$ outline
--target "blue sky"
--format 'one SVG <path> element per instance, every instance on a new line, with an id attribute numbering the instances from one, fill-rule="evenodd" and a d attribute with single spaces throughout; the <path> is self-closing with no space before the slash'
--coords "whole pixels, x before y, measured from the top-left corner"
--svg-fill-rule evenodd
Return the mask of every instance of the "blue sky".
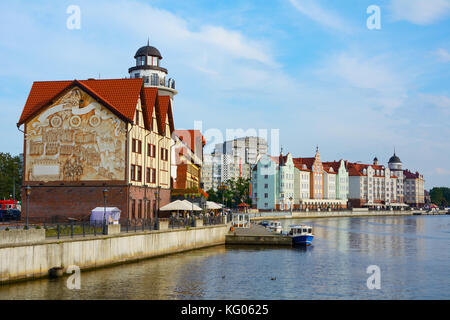
<path id="1" fill-rule="evenodd" d="M 114 1 L 110 0 L 72 1 L 1 1 L 0 6 L 0 115 L 2 119 L 0 151 L 18 154 L 23 150 L 22 136 L 16 125 L 33 81 L 97 78 L 126 78 L 128 68 L 134 64 L 134 52 L 150 38 L 150 42 L 162 52 L 162 62 L 176 82 L 179 93 L 175 98 L 174 115 L 176 128 L 192 128 L 195 120 L 203 120 L 203 131 L 234 129 L 279 129 L 282 148 L 296 156 L 312 156 L 318 144 L 322 159 L 333 160 L 342 158 L 354 161 L 370 162 L 376 155 L 385 165 L 395 148 L 405 166 L 414 171 L 418 170 L 425 175 L 426 187 L 450 185 L 450 0 L 358 0 L 332 1 L 322 0 L 226 1 L 182 0 L 162 1 Z M 81 10 L 81 30 L 69 30 L 66 26 L 68 5 L 78 5 Z M 366 8 L 377 4 L 381 10 L 381 30 L 368 30 Z"/>

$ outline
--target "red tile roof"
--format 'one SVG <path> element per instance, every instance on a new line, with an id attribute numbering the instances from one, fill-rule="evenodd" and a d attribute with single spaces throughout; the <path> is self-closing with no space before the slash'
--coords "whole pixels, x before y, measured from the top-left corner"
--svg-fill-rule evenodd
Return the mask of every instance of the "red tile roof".
<path id="1" fill-rule="evenodd" d="M 310 158 L 293 158 L 294 165 L 298 168 L 300 167 L 300 169 L 303 165 L 304 164 L 306 165 L 308 169 L 312 169 L 315 159 L 314 157 Z"/>
<path id="2" fill-rule="evenodd" d="M 190 148 L 193 153 L 198 155 L 199 157 L 202 153 L 203 147 L 205 146 L 206 142 L 203 136 L 199 130 L 175 130 L 173 133 L 177 136 Z"/>
<path id="3" fill-rule="evenodd" d="M 137 104 L 143 85 L 143 79 L 111 79 L 107 80 L 86 80 L 34 82 L 24 108 L 21 116 L 17 125 L 19 126 L 24 123 L 43 108 L 51 104 L 69 89 L 73 87 L 77 86 L 84 90 L 95 98 L 99 100 L 113 112 L 130 122 L 133 122 Z"/>
<path id="4" fill-rule="evenodd" d="M 144 118 L 145 126 L 148 130 L 151 128 L 151 122 L 153 118 L 153 112 L 154 106 L 156 110 L 157 109 L 159 108 L 157 104 L 158 89 L 153 87 L 142 87 L 142 94 L 141 103 L 142 105 Z"/>
<path id="5" fill-rule="evenodd" d="M 173 118 L 172 113 L 171 101 L 169 96 L 160 96 L 158 97 L 159 107 L 160 112 L 158 119 L 159 117 L 160 132 L 165 133 L 166 121 L 166 114 L 169 118 L 169 124 L 171 132 L 175 131 L 174 130 Z"/>

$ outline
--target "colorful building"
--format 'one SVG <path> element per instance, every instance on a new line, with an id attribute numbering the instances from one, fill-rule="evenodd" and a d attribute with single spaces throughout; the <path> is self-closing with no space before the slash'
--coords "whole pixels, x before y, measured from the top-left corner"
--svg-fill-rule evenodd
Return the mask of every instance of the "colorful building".
<path id="1" fill-rule="evenodd" d="M 129 70 L 133 79 L 51 81 L 34 83 L 17 126 L 24 125 L 24 149 L 23 188 L 28 185 L 32 187 L 29 212 L 31 217 L 61 216 L 85 219 L 95 207 L 104 205 L 118 207 L 122 212 L 122 217 L 133 219 L 154 217 L 159 208 L 170 201 L 170 179 L 172 135 L 174 128 L 172 109 L 173 97 L 176 93 L 173 80 L 167 85 L 163 76 L 168 71 L 160 67 L 161 53 L 154 47 L 147 46 L 139 49 L 136 55 L 136 66 Z M 136 70 L 145 70 L 159 75 L 157 84 L 137 76 Z M 25 200 L 24 188 L 21 193 Z"/>

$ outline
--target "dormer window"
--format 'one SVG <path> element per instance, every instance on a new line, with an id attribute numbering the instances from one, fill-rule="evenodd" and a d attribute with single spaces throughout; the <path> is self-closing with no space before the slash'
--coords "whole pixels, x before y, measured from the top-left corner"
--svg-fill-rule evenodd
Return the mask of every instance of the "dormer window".
<path id="1" fill-rule="evenodd" d="M 158 66 L 158 59 L 159 61 L 158 57 L 154 57 L 150 56 L 148 57 L 149 61 L 149 64 L 153 66 Z"/>
<path id="2" fill-rule="evenodd" d="M 146 57 L 144 56 L 138 56 L 136 60 L 136 65 L 139 66 L 143 66 L 145 65 L 145 61 Z"/>

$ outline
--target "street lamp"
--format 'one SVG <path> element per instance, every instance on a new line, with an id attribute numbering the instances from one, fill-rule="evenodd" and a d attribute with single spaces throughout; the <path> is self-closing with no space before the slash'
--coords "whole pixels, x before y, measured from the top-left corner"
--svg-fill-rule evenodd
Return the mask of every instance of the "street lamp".
<path id="1" fill-rule="evenodd" d="M 106 235 L 106 201 L 108 193 L 109 192 L 107 188 L 106 187 L 103 191 L 104 201 L 104 209 L 103 226 L 103 234 Z"/>
<path id="2" fill-rule="evenodd" d="M 27 202 L 26 209 L 26 228 L 28 231 L 29 223 L 28 215 L 29 209 L 29 197 L 31 193 L 31 187 L 28 185 L 25 189 Z"/>
<path id="3" fill-rule="evenodd" d="M 292 217 L 293 205 L 293 201 L 292 203 L 293 199 L 291 196 L 289 199 L 291 203 L 291 215 Z"/>

